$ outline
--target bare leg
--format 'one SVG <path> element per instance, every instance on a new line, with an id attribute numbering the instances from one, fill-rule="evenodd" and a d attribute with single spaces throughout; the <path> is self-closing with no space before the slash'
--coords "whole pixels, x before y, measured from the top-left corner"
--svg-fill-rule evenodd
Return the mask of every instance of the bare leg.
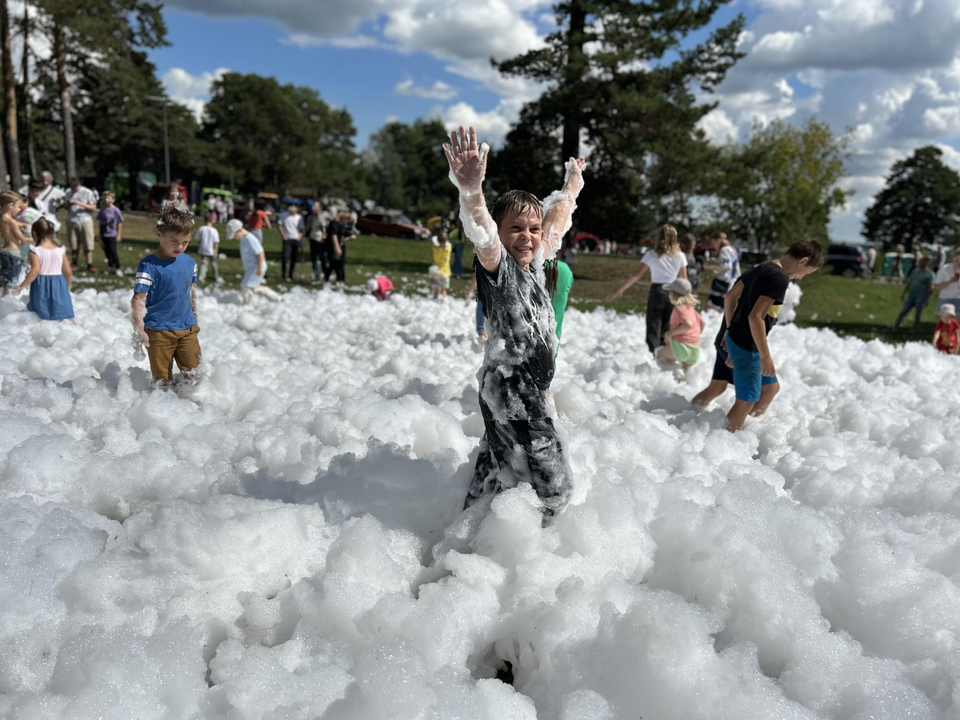
<path id="1" fill-rule="evenodd" d="M 692 404 L 698 409 L 702 410 L 709 406 L 715 400 L 724 393 L 728 385 L 727 381 L 719 380 L 712 380 L 706 389 L 702 391 L 692 400 Z"/>
<path id="2" fill-rule="evenodd" d="M 676 360 L 669 345 L 665 345 L 658 348 L 655 353 L 658 358 L 662 360 L 669 361 L 674 361 Z"/>
<path id="3" fill-rule="evenodd" d="M 267 286 L 263 285 L 259 285 L 255 290 L 256 293 L 265 296 L 269 300 L 273 302 L 279 301 L 280 297 L 277 293 Z"/>
<path id="4" fill-rule="evenodd" d="M 779 383 L 772 384 L 763 386 L 761 390 L 760 400 L 756 403 L 751 413 L 752 417 L 760 417 L 766 412 L 769 406 L 779 391 L 780 387 Z"/>
<path id="5" fill-rule="evenodd" d="M 727 416 L 728 422 L 728 431 L 735 432 L 741 429 L 747 417 L 750 413 L 756 403 L 752 402 L 744 401 L 737 399 Z"/>

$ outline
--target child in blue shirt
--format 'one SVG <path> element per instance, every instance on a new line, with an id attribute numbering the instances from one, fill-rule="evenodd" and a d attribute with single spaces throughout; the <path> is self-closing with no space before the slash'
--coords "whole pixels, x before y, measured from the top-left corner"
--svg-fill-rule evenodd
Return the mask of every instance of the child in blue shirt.
<path id="1" fill-rule="evenodd" d="M 174 360 L 186 379 L 196 379 L 201 354 L 199 346 L 195 288 L 196 278 L 196 262 L 185 253 L 192 237 L 194 222 L 190 211 L 180 210 L 171 204 L 165 206 L 157 222 L 158 250 L 153 254 L 145 256 L 138 265 L 132 302 L 133 322 L 138 356 L 142 357 L 142 348 L 146 348 L 154 380 L 170 382 Z"/>

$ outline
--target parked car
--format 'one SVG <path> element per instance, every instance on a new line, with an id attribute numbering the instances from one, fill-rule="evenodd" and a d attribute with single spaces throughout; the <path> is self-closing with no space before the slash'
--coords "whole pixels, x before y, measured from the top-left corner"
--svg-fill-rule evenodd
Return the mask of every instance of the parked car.
<path id="1" fill-rule="evenodd" d="M 398 211 L 375 209 L 359 217 L 356 224 L 358 229 L 362 232 L 378 235 L 414 239 L 428 239 L 431 235 L 430 230 L 414 222 Z"/>
<path id="2" fill-rule="evenodd" d="M 832 266 L 832 274 L 851 278 L 863 277 L 869 274 L 869 268 L 867 262 L 865 246 L 855 245 L 831 244 L 828 248 L 827 253 L 826 264 Z"/>

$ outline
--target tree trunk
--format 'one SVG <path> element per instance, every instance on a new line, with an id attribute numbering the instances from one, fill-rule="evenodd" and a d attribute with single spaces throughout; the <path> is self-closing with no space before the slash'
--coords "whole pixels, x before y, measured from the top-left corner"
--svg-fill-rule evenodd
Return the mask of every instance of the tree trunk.
<path id="1" fill-rule="evenodd" d="M 571 0 L 570 7 L 569 27 L 567 35 L 568 43 L 568 54 L 563 83 L 569 91 L 581 83 L 585 70 L 584 39 L 587 13 L 582 0 Z M 581 128 L 580 115 L 581 110 L 576 93 L 570 92 L 563 117 L 563 133 L 561 157 L 564 163 L 571 157 L 580 157 L 580 132 Z"/>
<path id="2" fill-rule="evenodd" d="M 30 27 L 28 9 L 28 5 L 25 1 L 24 6 L 22 71 L 23 77 L 23 94 L 28 160 L 31 178 L 39 178 L 35 152 L 32 121 L 32 106 L 29 93 L 29 47 Z"/>
<path id="3" fill-rule="evenodd" d="M 72 178 L 77 176 L 75 143 L 72 122 L 72 115 L 70 91 L 66 76 L 66 52 L 62 28 L 58 23 L 54 24 L 54 52 L 56 63 L 57 81 L 61 99 L 61 108 L 63 125 L 66 173 L 68 182 Z"/>
<path id="4" fill-rule="evenodd" d="M 16 86 L 14 79 L 11 52 L 11 40 L 7 0 L 0 0 L 0 52 L 2 52 L 2 70 L 4 91 L 6 102 L 6 125 L 11 183 L 14 190 L 19 189 L 22 177 L 18 138 Z"/>

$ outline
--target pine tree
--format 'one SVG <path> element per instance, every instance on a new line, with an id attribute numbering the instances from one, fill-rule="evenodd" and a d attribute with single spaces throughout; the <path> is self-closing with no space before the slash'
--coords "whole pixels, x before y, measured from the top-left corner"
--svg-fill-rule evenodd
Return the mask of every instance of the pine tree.
<path id="1" fill-rule="evenodd" d="M 550 165 L 538 171 L 542 175 L 554 174 L 552 185 L 558 183 L 561 160 L 580 154 L 581 137 L 591 146 L 591 163 L 604 169 L 606 178 L 617 191 L 631 194 L 625 205 L 631 208 L 626 219 L 591 213 L 588 207 L 601 205 L 598 183 L 586 183 L 578 221 L 598 232 L 614 232 L 614 226 L 636 226 L 649 221 L 642 207 L 653 207 L 659 221 L 690 214 L 690 197 L 701 191 L 702 174 L 708 171 L 709 146 L 695 124 L 716 105 L 700 101 L 694 94 L 694 86 L 707 93 L 713 90 L 741 55 L 735 46 L 745 23 L 742 16 L 713 31 L 698 45 L 684 44 L 689 35 L 706 27 L 728 0 L 566 0 L 555 6 L 559 30 L 547 38 L 546 46 L 496 65 L 503 73 L 548 83 L 548 90 L 521 115 L 521 126 L 507 140 L 505 155 L 519 155 L 518 139 L 549 150 L 539 152 L 539 161 Z M 677 164 L 689 158 L 702 158 L 703 165 L 681 167 Z M 645 199 L 636 193 L 650 193 Z"/>
<path id="2" fill-rule="evenodd" d="M 915 151 L 913 155 L 894 164 L 885 188 L 877 195 L 873 204 L 866 212 L 862 233 L 868 240 L 881 243 L 887 248 L 902 242 L 909 251 L 915 242 L 957 244 L 960 239 L 960 175 L 942 162 L 942 150 L 933 146 L 926 146 Z"/>

